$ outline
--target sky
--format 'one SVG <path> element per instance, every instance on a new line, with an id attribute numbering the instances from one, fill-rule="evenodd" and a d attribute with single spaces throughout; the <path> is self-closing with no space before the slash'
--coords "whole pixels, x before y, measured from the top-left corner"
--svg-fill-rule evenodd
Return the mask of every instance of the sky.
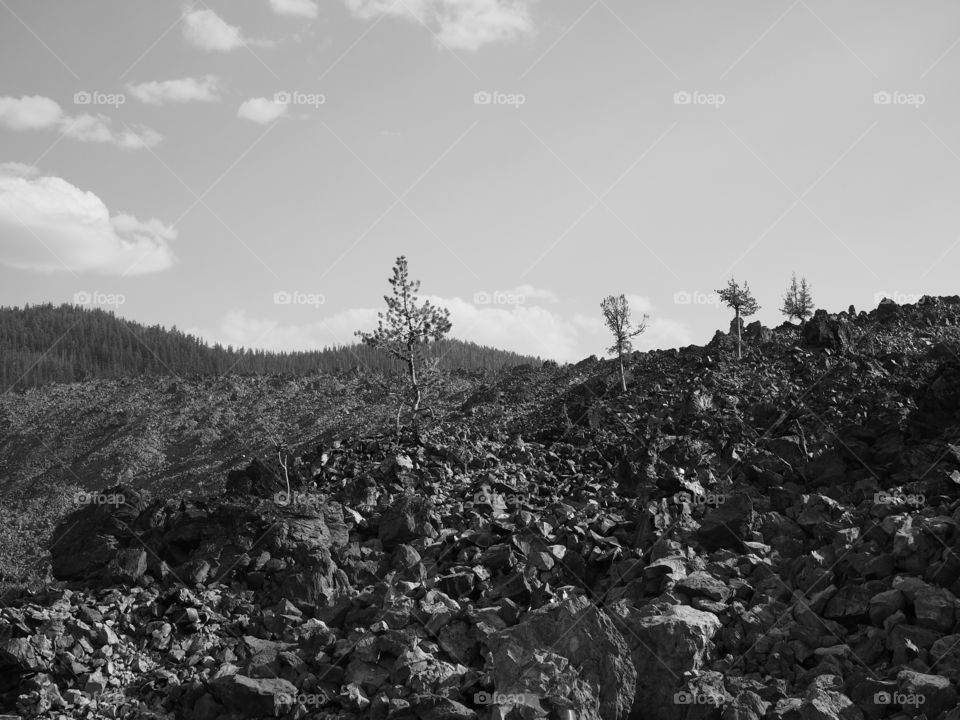
<path id="1" fill-rule="evenodd" d="M 227 345 L 289 350 L 354 343 L 354 331 L 374 329 L 394 260 L 404 254 L 425 298 L 450 309 L 454 337 L 566 362 L 603 354 L 610 343 L 599 307 L 604 296 L 626 294 L 637 319 L 650 315 L 636 349 L 704 344 L 732 318 L 714 293 L 732 277 L 748 282 L 761 307 L 754 319 L 775 327 L 791 272 L 809 280 L 817 306 L 833 311 L 874 308 L 881 296 L 912 303 L 923 294 L 956 295 L 960 215 L 960 4 L 946 1 L 706 0 L 128 0 L 0 0 L 0 306 L 74 302 L 149 324 L 172 326 Z"/>

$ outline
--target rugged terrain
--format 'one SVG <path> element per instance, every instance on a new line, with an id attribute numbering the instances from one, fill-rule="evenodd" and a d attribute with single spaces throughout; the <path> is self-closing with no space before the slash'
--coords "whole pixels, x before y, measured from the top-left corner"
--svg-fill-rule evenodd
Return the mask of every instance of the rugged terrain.
<path id="1" fill-rule="evenodd" d="M 959 720 L 957 684 L 960 672 L 960 394 L 960 297 L 901 307 L 887 301 L 868 313 L 817 314 L 804 328 L 747 326 L 744 359 L 737 361 L 728 335 L 720 332 L 708 346 L 633 354 L 627 392 L 620 392 L 615 363 L 590 359 L 568 367 L 522 367 L 452 386 L 419 437 L 375 435 L 364 424 L 342 425 L 346 411 L 364 414 L 363 401 L 347 385 L 340 396 L 321 386 L 264 401 L 282 414 L 244 402 L 232 420 L 158 431 L 165 460 L 130 473 L 104 464 L 67 423 L 53 392 L 6 406 L 19 441 L 3 446 L 5 474 L 26 495 L 69 467 L 83 504 L 63 517 L 48 539 L 53 579 L 44 591 L 9 592 L 0 611 L 0 699 L 21 717 L 238 719 L 243 718 L 593 718 L 826 720 L 893 717 Z M 295 449 L 283 467 L 266 448 L 251 462 L 180 467 L 172 446 L 196 447 L 207 429 L 254 438 L 258 421 L 280 421 Z M 154 394 L 117 387 L 115 398 L 141 397 L 144 425 L 174 416 L 185 398 L 163 402 L 161 384 Z M 267 397 L 284 389 L 265 380 L 249 380 L 250 389 L 209 386 L 211 413 L 230 392 Z M 60 450 L 11 451 L 45 426 Z"/>

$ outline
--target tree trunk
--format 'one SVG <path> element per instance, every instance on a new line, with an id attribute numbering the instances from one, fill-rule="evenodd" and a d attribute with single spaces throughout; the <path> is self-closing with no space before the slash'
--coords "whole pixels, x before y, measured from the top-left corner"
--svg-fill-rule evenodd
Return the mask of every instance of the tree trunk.
<path id="1" fill-rule="evenodd" d="M 742 347 L 741 328 L 740 313 L 739 308 L 735 308 L 735 317 L 737 333 L 738 360 L 742 358 Z"/>
<path id="2" fill-rule="evenodd" d="M 619 355 L 619 365 L 621 381 L 622 389 L 623 393 L 627 391 L 627 387 L 625 377 L 625 373 L 622 352 Z"/>
<path id="3" fill-rule="evenodd" d="M 414 398 L 412 409 L 415 417 L 418 411 L 421 400 L 421 389 L 419 385 L 414 361 L 411 359 L 408 364 Z"/>

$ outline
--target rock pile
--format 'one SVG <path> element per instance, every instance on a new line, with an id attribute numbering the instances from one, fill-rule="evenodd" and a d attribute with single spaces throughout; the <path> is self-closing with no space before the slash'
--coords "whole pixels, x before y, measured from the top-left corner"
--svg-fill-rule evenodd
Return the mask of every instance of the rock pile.
<path id="1" fill-rule="evenodd" d="M 634 356 L 630 391 L 618 394 L 612 368 L 594 360 L 532 413 L 518 413 L 497 425 L 465 420 L 522 392 L 516 381 L 466 397 L 465 415 L 417 441 L 359 437 L 302 452 L 288 478 L 266 460 L 230 476 L 225 496 L 164 500 L 119 484 L 63 520 L 50 551 L 58 587 L 9 599 L 0 611 L 0 703 L 30 718 L 181 718 L 201 720 L 352 718 L 670 720 L 877 720 L 888 717 L 960 720 L 960 446 L 952 444 L 960 427 L 960 359 L 952 352 L 960 302 L 943 297 L 915 306 L 812 318 L 800 339 L 795 328 L 749 332 L 743 363 L 734 363 L 717 345 Z"/>

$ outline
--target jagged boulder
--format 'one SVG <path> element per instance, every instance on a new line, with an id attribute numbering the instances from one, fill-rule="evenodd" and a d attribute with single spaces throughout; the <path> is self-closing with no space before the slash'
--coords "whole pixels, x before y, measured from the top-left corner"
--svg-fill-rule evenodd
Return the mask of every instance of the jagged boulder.
<path id="1" fill-rule="evenodd" d="M 576 698 L 574 710 L 584 720 L 626 720 L 632 708 L 637 675 L 627 642 L 608 615 L 583 595 L 554 605 L 545 606 L 530 613 L 517 625 L 487 638 L 492 660 L 495 688 L 501 693 L 547 698 L 561 708 L 572 698 Z"/>
<path id="2" fill-rule="evenodd" d="M 635 710 L 646 720 L 680 720 L 685 716 L 686 706 L 675 702 L 674 696 L 681 688 L 681 681 L 685 673 L 700 671 L 711 656 L 713 645 L 712 641 L 722 624 L 716 615 L 684 605 L 672 605 L 663 609 L 651 604 L 637 609 L 627 601 L 619 601 L 611 607 L 612 617 L 630 646 L 631 654 L 637 675 L 635 699 L 637 703 Z"/>
<path id="3" fill-rule="evenodd" d="M 856 339 L 855 329 L 848 320 L 829 315 L 821 308 L 805 324 L 803 330 L 803 339 L 806 346 L 817 348 L 828 348 L 838 352 L 843 352 L 853 347 Z"/>

